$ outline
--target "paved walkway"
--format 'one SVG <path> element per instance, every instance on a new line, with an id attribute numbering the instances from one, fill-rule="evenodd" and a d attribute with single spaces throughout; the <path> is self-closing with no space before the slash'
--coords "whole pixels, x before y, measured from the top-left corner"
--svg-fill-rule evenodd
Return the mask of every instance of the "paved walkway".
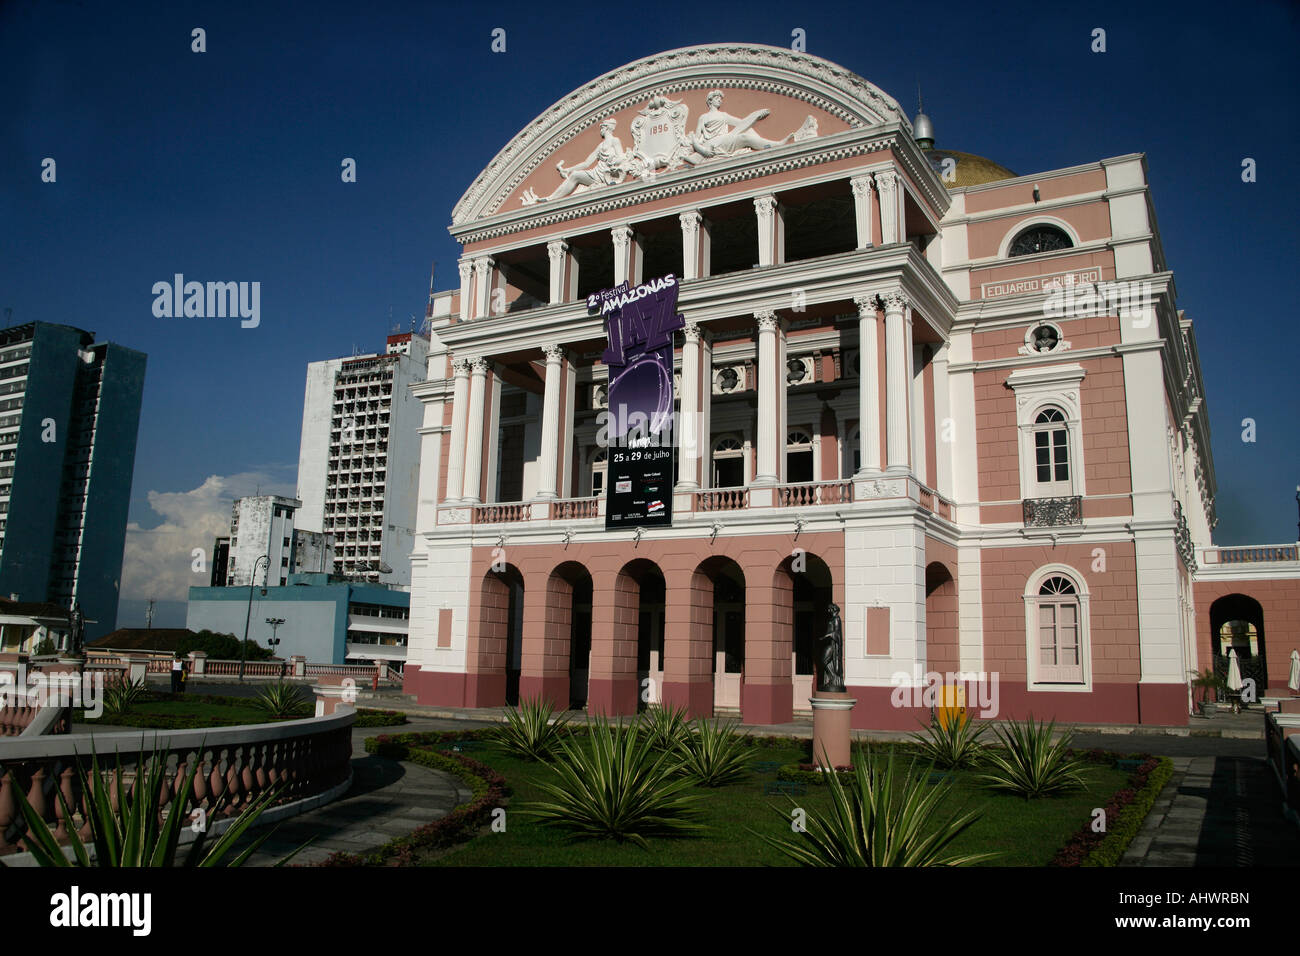
<path id="1" fill-rule="evenodd" d="M 1175 773 L 1156 801 L 1141 830 L 1121 861 L 1121 866 L 1227 867 L 1300 865 L 1300 830 L 1281 815 L 1281 794 L 1273 773 L 1262 757 L 1173 757 Z"/>
<path id="2" fill-rule="evenodd" d="M 292 858 L 291 864 L 314 864 L 339 851 L 362 855 L 397 837 L 406 836 L 416 828 L 446 815 L 457 805 L 470 799 L 473 792 L 457 777 L 408 762 L 401 762 L 364 753 L 364 739 L 388 732 L 416 732 L 454 728 L 446 721 L 415 720 L 404 726 L 391 728 L 362 728 L 353 731 L 353 786 L 346 796 L 319 809 L 285 820 L 246 865 L 270 866 L 310 840 L 310 845 Z"/>

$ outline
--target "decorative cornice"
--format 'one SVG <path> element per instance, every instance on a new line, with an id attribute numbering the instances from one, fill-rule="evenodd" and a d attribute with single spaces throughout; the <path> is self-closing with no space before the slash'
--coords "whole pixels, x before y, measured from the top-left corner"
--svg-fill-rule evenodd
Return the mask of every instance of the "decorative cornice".
<path id="1" fill-rule="evenodd" d="M 854 142 L 831 148 L 825 148 L 825 138 L 807 141 L 806 145 L 816 144 L 823 147 L 773 160 L 750 160 L 751 153 L 742 158 L 748 161 L 733 160 L 734 166 L 720 169 L 712 175 L 700 176 L 689 170 L 659 176 L 655 187 L 649 188 L 633 183 L 603 190 L 598 201 L 564 206 L 548 204 L 545 212 L 538 212 L 538 206 L 527 207 L 534 214 L 456 236 L 457 241 L 465 245 L 499 238 L 516 232 L 535 229 L 709 189 L 895 148 L 899 138 L 892 135 L 864 142 Z"/>
<path id="2" fill-rule="evenodd" d="M 733 44 L 713 44 L 669 51 L 634 62 L 595 79 L 553 105 L 513 138 L 481 173 L 453 210 L 453 226 L 496 213 L 506 198 L 558 148 L 610 116 L 636 105 L 649 93 L 647 81 L 660 96 L 719 85 L 719 67 L 736 73 L 725 78 L 726 87 L 775 93 L 803 101 L 843 121 L 851 129 L 897 121 L 910 134 L 911 126 L 896 100 L 862 78 L 826 60 L 784 48 Z M 621 87 L 628 87 L 628 95 L 610 103 L 606 98 Z M 664 75 L 680 69 L 684 73 L 679 80 Z"/>

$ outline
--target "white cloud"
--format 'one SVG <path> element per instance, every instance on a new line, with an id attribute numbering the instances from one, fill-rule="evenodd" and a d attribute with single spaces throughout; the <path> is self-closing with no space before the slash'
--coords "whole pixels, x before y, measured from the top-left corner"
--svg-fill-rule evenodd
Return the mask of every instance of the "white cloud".
<path id="1" fill-rule="evenodd" d="M 235 498 L 253 494 L 295 496 L 295 485 L 278 480 L 268 472 L 254 471 L 230 476 L 209 476 L 198 488 L 183 492 L 150 491 L 147 496 L 151 509 L 164 519 L 156 528 L 144 528 L 137 522 L 128 522 L 123 571 L 121 597 L 125 600 L 187 601 L 189 586 L 206 586 L 210 584 L 212 549 L 215 538 L 229 535 L 232 502 Z M 195 548 L 203 550 L 203 572 L 193 572 Z"/>

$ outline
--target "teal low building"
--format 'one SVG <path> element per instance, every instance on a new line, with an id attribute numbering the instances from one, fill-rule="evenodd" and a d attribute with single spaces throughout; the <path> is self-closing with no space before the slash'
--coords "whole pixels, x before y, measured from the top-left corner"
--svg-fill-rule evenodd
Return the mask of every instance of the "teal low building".
<path id="1" fill-rule="evenodd" d="M 406 659 L 409 616 L 409 592 L 323 573 L 290 573 L 286 585 L 265 587 L 190 587 L 186 625 L 192 631 L 208 630 L 244 637 L 246 620 L 248 638 L 263 646 L 272 647 L 279 658 L 301 655 L 310 663 L 336 664 L 384 661 L 400 671 Z"/>

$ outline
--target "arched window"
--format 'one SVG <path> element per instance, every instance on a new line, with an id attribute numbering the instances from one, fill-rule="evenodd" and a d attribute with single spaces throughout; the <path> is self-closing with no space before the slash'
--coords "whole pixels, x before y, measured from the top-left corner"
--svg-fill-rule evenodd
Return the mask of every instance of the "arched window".
<path id="1" fill-rule="evenodd" d="M 591 496 L 602 496 L 605 490 L 607 470 L 608 454 L 606 449 L 600 448 L 592 455 L 590 467 L 591 481 Z"/>
<path id="2" fill-rule="evenodd" d="M 1012 240 L 1008 253 L 1009 258 L 1071 248 L 1073 244 L 1069 236 L 1061 229 L 1052 225 L 1038 224 L 1025 229 Z"/>
<path id="3" fill-rule="evenodd" d="M 815 481 L 813 443 L 810 433 L 803 430 L 792 430 L 787 437 L 786 468 L 786 482 L 791 483 L 806 483 Z"/>
<path id="4" fill-rule="evenodd" d="M 1039 411 L 1035 418 L 1033 428 L 1035 478 L 1039 497 L 1071 495 L 1069 434 L 1065 414 L 1058 408 L 1050 406 Z"/>
<path id="5" fill-rule="evenodd" d="M 728 436 L 720 439 L 715 443 L 713 453 L 713 488 L 740 487 L 745 484 L 744 465 L 744 451 L 742 442 L 734 436 Z"/>
<path id="6" fill-rule="evenodd" d="M 1041 685 L 1038 689 L 1087 689 L 1090 653 L 1088 631 L 1088 596 L 1077 573 L 1063 566 L 1048 566 L 1030 579 L 1030 587 L 1026 596 L 1027 650 L 1029 688 Z"/>

